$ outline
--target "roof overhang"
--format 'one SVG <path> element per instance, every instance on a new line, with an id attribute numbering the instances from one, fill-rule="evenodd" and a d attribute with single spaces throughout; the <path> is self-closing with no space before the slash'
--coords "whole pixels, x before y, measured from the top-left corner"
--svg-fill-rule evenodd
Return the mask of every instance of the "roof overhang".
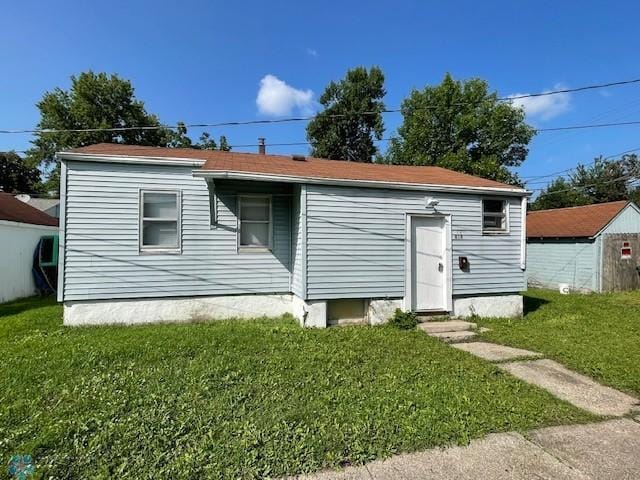
<path id="1" fill-rule="evenodd" d="M 57 152 L 56 157 L 62 160 L 74 160 L 113 163 L 137 164 L 156 165 L 185 166 L 196 167 L 200 167 L 205 164 L 205 159 L 189 159 L 173 157 L 132 156 L 95 154 L 71 152 Z"/>
<path id="2" fill-rule="evenodd" d="M 528 196 L 532 193 L 518 188 L 511 189 L 488 187 L 479 187 L 435 184 L 426 184 L 387 182 L 379 181 L 327 178 L 319 177 L 296 176 L 256 173 L 226 170 L 194 170 L 192 176 L 215 180 L 219 179 L 272 182 L 318 184 L 336 186 L 343 186 L 408 190 L 485 194 L 512 196 Z"/>
<path id="3" fill-rule="evenodd" d="M 322 177 L 298 176 L 226 170 L 204 170 L 200 169 L 205 163 L 205 159 L 189 159 L 173 157 L 165 157 L 95 154 L 75 152 L 60 152 L 55 155 L 62 160 L 68 160 L 146 165 L 155 165 L 199 167 L 192 172 L 193 176 L 212 180 L 221 179 L 272 182 L 319 184 L 328 185 L 425 191 L 463 193 L 469 193 L 514 196 L 530 196 L 532 192 L 517 188 L 505 188 L 413 183 L 404 183 L 364 180 L 326 178 Z"/>

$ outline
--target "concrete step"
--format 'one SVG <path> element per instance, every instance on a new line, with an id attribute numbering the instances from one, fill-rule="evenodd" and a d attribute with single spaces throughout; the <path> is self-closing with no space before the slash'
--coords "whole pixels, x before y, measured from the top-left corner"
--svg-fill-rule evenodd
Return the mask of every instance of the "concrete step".
<path id="1" fill-rule="evenodd" d="M 428 333 L 455 332 L 469 330 L 473 329 L 477 326 L 475 323 L 458 320 L 451 320 L 449 321 L 440 321 L 419 323 L 418 328 Z"/>
<path id="2" fill-rule="evenodd" d="M 447 343 L 453 343 L 464 342 L 478 335 L 474 332 L 468 331 L 452 331 L 450 332 L 443 332 L 429 333 L 429 336 L 439 339 Z"/>

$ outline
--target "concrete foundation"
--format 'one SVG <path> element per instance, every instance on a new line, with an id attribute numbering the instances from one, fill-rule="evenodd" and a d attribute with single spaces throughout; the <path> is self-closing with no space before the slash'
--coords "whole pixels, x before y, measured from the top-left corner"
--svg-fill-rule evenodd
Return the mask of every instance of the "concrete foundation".
<path id="1" fill-rule="evenodd" d="M 117 324 L 137 324 L 171 322 L 185 322 L 235 318 L 276 317 L 286 314 L 290 314 L 297 318 L 302 327 L 325 328 L 328 323 L 328 302 L 324 300 L 304 300 L 292 294 L 279 295 L 244 295 L 205 297 L 185 297 L 179 298 L 106 300 L 88 301 L 73 301 L 64 303 L 64 324 L 68 326 Z M 396 308 L 402 308 L 402 299 L 374 299 L 363 302 L 367 305 L 361 322 L 376 325 L 384 323 L 394 314 Z"/>
<path id="2" fill-rule="evenodd" d="M 368 302 L 367 317 L 369 325 L 378 325 L 386 323 L 394 314 L 396 309 L 403 309 L 403 299 L 373 299 Z"/>
<path id="3" fill-rule="evenodd" d="M 306 301 L 292 294 L 292 313 L 300 322 L 302 327 L 325 328 L 327 325 L 327 302 L 325 301 L 310 300 Z"/>
<path id="4" fill-rule="evenodd" d="M 288 313 L 292 315 L 292 295 L 241 295 L 231 296 L 143 299 L 84 301 L 64 302 L 63 324 L 69 326 L 118 324 L 139 324 L 165 322 L 183 322 L 235 318 L 253 318 L 262 316 L 275 317 Z"/>
<path id="5" fill-rule="evenodd" d="M 183 322 L 235 318 L 275 317 L 291 313 L 304 327 L 325 328 L 328 323 L 327 300 L 304 300 L 292 294 L 274 294 L 272 295 L 243 295 L 204 297 L 179 297 L 175 298 L 74 301 L 64 303 L 64 325 L 138 324 L 166 322 Z M 521 295 L 503 295 L 497 296 L 453 298 L 453 315 L 457 317 L 467 317 L 477 315 L 484 317 L 521 317 L 523 310 Z M 362 322 L 372 325 L 385 324 L 398 308 L 403 309 L 403 299 L 363 299 L 366 305 Z"/>
<path id="6" fill-rule="evenodd" d="M 494 317 L 517 318 L 522 317 L 523 313 L 523 299 L 521 295 L 497 295 L 493 296 L 463 297 L 453 298 L 453 316 L 459 318 L 470 317 L 476 315 L 482 317 Z"/>

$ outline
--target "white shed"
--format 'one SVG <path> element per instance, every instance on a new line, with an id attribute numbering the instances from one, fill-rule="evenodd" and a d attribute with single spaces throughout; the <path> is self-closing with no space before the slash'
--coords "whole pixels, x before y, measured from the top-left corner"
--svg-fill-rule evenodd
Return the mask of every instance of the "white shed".
<path id="1" fill-rule="evenodd" d="M 562 283 L 572 290 L 598 292 L 640 289 L 640 210 L 632 202 L 618 201 L 599 204 L 530 212 L 527 216 L 527 279 L 529 285 L 557 289 Z"/>
<path id="2" fill-rule="evenodd" d="M 58 234 L 58 220 L 31 206 L 17 199 L 13 195 L 6 193 L 0 193 L 0 266 L 0 303 L 33 295 L 37 292 L 32 273 L 33 257 L 35 249 L 42 236 Z"/>

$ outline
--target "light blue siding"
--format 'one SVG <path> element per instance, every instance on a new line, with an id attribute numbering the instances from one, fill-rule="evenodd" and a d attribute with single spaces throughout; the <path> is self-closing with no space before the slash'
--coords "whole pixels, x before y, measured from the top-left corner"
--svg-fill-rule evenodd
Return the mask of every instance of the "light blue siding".
<path id="1" fill-rule="evenodd" d="M 634 204 L 629 204 L 619 213 L 607 227 L 602 230 L 601 234 L 634 233 L 640 233 L 640 212 Z"/>
<path id="2" fill-rule="evenodd" d="M 306 298 L 306 216 L 306 200 L 305 185 L 296 185 L 293 190 L 292 209 L 292 273 L 291 292 L 301 298 Z"/>
<path id="3" fill-rule="evenodd" d="M 527 246 L 527 278 L 529 285 L 557 289 L 559 283 L 568 283 L 572 289 L 590 291 L 598 291 L 598 249 L 595 241 L 591 240 L 578 241 L 573 239 L 562 240 L 530 241 Z"/>
<path id="4" fill-rule="evenodd" d="M 431 197 L 439 199 L 438 212 L 451 215 L 452 227 L 452 249 L 453 295 L 493 294 L 518 292 L 525 288 L 525 278 L 521 266 L 521 205 L 519 197 L 507 197 L 509 209 L 509 234 L 482 235 L 481 195 L 449 194 L 395 190 L 307 185 L 307 297 L 313 299 L 403 297 L 405 290 L 405 257 L 406 213 L 426 213 L 425 198 Z M 468 256 L 470 269 L 467 273 L 458 269 L 458 256 Z"/>
<path id="5" fill-rule="evenodd" d="M 291 236 L 291 189 L 288 185 L 248 182 L 242 183 L 220 182 L 215 184 L 218 197 L 218 226 L 210 226 L 209 193 L 204 179 L 193 177 L 191 167 L 116 164 L 112 163 L 67 162 L 66 249 L 64 279 L 64 300 L 81 300 L 253 293 L 285 293 L 290 291 Z M 142 254 L 138 252 L 139 189 L 180 189 L 182 201 L 182 254 Z M 273 252 L 237 253 L 237 193 L 273 193 Z"/>

